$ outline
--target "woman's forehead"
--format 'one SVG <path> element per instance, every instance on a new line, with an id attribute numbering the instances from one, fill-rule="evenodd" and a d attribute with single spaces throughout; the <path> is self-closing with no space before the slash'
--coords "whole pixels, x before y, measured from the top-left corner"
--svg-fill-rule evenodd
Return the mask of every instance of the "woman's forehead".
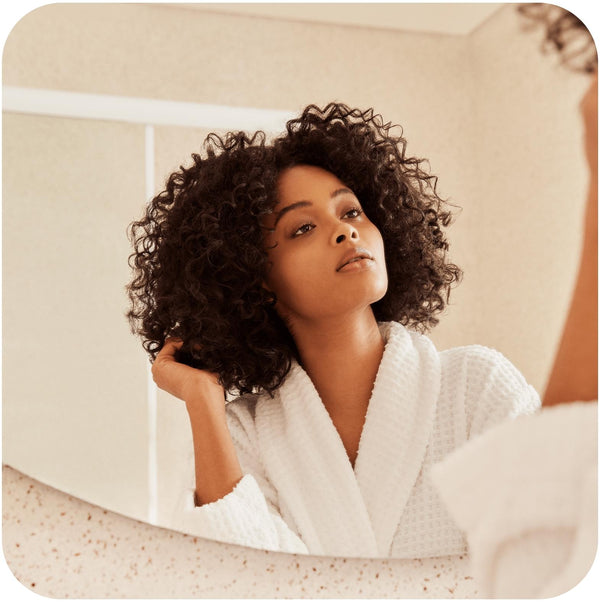
<path id="1" fill-rule="evenodd" d="M 327 193 L 332 194 L 339 189 L 346 188 L 344 184 L 333 174 L 320 167 L 308 165 L 299 165 L 285 169 L 279 176 L 277 182 L 277 200 L 276 209 L 289 203 L 293 203 L 301 201 L 311 201 L 315 198 Z"/>

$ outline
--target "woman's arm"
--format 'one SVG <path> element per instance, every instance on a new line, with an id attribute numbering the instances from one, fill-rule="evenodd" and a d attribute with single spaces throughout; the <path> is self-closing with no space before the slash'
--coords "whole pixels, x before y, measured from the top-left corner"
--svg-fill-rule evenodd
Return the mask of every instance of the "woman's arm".
<path id="1" fill-rule="evenodd" d="M 203 505 L 220 499 L 232 491 L 236 484 L 241 480 L 243 475 L 230 432 L 225 419 L 224 413 L 216 412 L 211 408 L 217 403 L 217 399 L 208 400 L 205 396 L 199 394 L 186 400 L 186 404 L 191 424 L 194 447 L 196 489 L 195 494 L 196 505 Z M 224 400 L 222 396 L 220 402 L 224 409 Z"/>
<path id="2" fill-rule="evenodd" d="M 255 445 L 248 437 L 239 416 L 231 416 L 231 425 L 227 420 L 223 387 L 218 382 L 217 375 L 192 368 L 175 360 L 175 352 L 182 345 L 180 341 L 168 340 L 154 361 L 152 371 L 155 382 L 160 388 L 185 401 L 191 424 L 194 449 L 196 486 L 194 494 L 182 491 L 182 504 L 172 521 L 173 528 L 202 537 L 251 547 L 296 553 L 308 553 L 306 546 L 282 519 L 274 503 L 275 493 L 262 474 L 254 455 Z M 246 476 L 242 471 L 237 451 L 246 465 Z M 232 431 L 238 447 L 234 446 Z"/>
<path id="3" fill-rule="evenodd" d="M 569 311 L 558 350 L 543 400 L 543 405 L 548 406 L 571 401 L 590 401 L 598 399 L 597 385 L 598 375 L 597 369 L 598 363 L 597 339 L 598 327 L 598 143 L 597 133 L 598 84 L 596 76 L 579 106 L 584 121 L 585 149 L 590 175 L 590 179 L 583 234 L 583 246 L 577 279 Z"/>
<path id="4" fill-rule="evenodd" d="M 232 491 L 243 475 L 226 421 L 224 391 L 215 374 L 195 369 L 176 361 L 174 356 L 177 349 L 181 347 L 182 342 L 169 339 L 155 359 L 152 369 L 153 379 L 159 387 L 184 401 L 190 418 L 194 448 L 196 485 L 195 496 L 197 505 L 207 504 L 222 498 Z"/>

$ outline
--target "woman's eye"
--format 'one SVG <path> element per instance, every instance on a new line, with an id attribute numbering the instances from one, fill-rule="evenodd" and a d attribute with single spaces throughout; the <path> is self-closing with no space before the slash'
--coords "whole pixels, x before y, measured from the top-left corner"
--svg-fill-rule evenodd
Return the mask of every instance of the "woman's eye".
<path id="1" fill-rule="evenodd" d="M 301 226 L 296 230 L 292 233 L 292 237 L 297 237 L 302 235 L 306 233 L 314 228 L 313 224 L 308 223 Z"/>
<path id="2" fill-rule="evenodd" d="M 344 214 L 344 217 L 348 217 L 353 218 L 359 217 L 363 212 L 363 210 L 359 208 L 353 208 Z"/>
<path id="3" fill-rule="evenodd" d="M 311 223 L 305 223 L 292 232 L 291 238 L 295 238 L 303 235 L 309 232 L 315 228 L 315 224 Z M 355 219 L 359 217 L 363 212 L 362 208 L 356 207 L 345 212 L 342 216 L 342 218 L 349 219 Z"/>

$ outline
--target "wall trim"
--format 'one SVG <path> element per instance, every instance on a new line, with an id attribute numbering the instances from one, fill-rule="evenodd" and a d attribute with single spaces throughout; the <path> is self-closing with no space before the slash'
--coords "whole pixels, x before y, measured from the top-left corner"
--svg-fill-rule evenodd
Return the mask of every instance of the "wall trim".
<path id="1" fill-rule="evenodd" d="M 264 130 L 268 132 L 279 132 L 284 130 L 286 121 L 297 115 L 290 111 L 186 102 L 67 91 L 9 86 L 3 86 L 3 111 L 10 112 L 72 118 L 95 119 L 144 124 L 210 128 L 217 129 Z"/>

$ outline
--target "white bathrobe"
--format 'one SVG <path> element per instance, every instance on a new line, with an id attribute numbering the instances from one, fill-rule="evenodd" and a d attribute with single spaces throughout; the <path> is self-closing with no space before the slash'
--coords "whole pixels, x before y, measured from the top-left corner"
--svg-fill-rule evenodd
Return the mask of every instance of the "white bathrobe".
<path id="1" fill-rule="evenodd" d="M 393 322 L 379 324 L 386 343 L 370 400 L 353 469 L 340 437 L 315 388 L 305 371 L 296 362 L 273 398 L 266 395 L 241 397 L 227 405 L 228 422 L 244 475 L 233 491 L 218 501 L 195 508 L 192 490 L 186 491 L 171 527 L 199 536 L 242 545 L 287 552 L 334 556 L 418 558 L 464 553 L 466 540 L 450 517 L 429 480 L 429 468 L 476 434 L 505 419 L 536 411 L 540 404 L 537 393 L 501 353 L 477 344 L 438 352 L 428 338 Z"/>

